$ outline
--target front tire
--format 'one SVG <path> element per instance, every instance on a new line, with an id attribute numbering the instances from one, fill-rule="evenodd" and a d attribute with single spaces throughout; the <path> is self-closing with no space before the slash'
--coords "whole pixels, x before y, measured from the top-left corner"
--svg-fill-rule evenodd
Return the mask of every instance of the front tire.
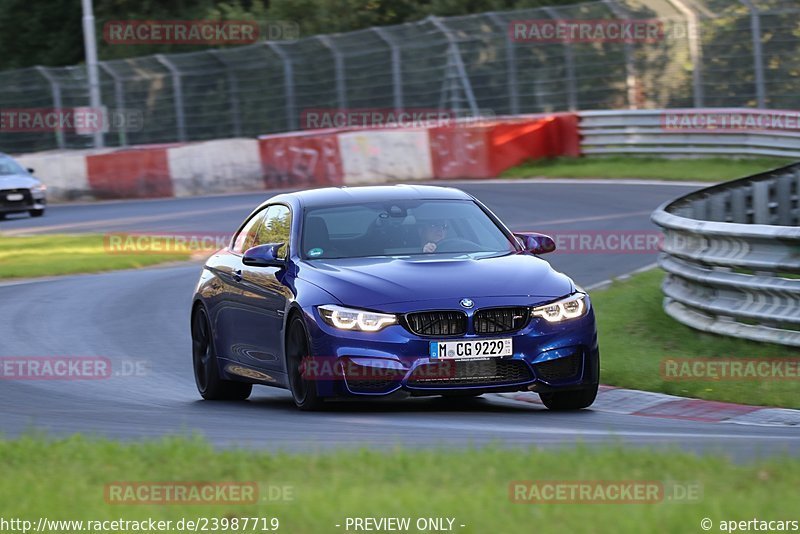
<path id="1" fill-rule="evenodd" d="M 219 367 L 214 348 L 213 336 L 207 314 L 203 307 L 199 306 L 194 312 L 192 322 L 192 345 L 194 374 L 198 391 L 204 400 L 246 400 L 252 392 L 252 384 L 225 380 L 220 377 Z"/>
<path id="2" fill-rule="evenodd" d="M 45 211 L 45 209 L 33 209 L 29 210 L 29 215 L 32 217 L 40 217 L 44 215 Z"/>
<path id="3" fill-rule="evenodd" d="M 540 398 L 545 406 L 549 409 L 555 411 L 570 411 L 583 409 L 592 405 L 596 398 L 598 390 L 598 383 L 586 388 L 578 390 L 560 392 L 540 393 Z"/>
<path id="4" fill-rule="evenodd" d="M 316 384 L 313 380 L 308 380 L 302 376 L 302 366 L 303 358 L 309 357 L 309 347 L 308 338 L 301 316 L 294 315 L 290 321 L 287 331 L 286 348 L 287 366 L 290 390 L 296 405 L 301 411 L 312 411 L 319 410 L 324 405 L 324 399 L 318 396 Z"/>

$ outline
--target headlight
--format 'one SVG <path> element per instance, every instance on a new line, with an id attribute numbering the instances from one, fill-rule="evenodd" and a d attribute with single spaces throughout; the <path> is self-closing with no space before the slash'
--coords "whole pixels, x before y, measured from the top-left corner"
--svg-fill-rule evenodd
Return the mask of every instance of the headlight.
<path id="1" fill-rule="evenodd" d="M 555 323 L 577 318 L 583 316 L 587 309 L 584 299 L 586 295 L 582 293 L 576 293 L 563 299 L 546 305 L 532 308 L 531 316 L 543 318 L 549 322 Z"/>
<path id="2" fill-rule="evenodd" d="M 330 325 L 343 330 L 350 330 L 370 332 L 375 332 L 397 322 L 397 317 L 392 314 L 387 314 L 349 308 L 333 305 L 324 305 L 318 307 L 318 311 L 325 322 Z"/>
<path id="3" fill-rule="evenodd" d="M 33 192 L 45 192 L 47 187 L 43 184 L 37 184 L 39 185 L 35 185 L 29 189 Z"/>

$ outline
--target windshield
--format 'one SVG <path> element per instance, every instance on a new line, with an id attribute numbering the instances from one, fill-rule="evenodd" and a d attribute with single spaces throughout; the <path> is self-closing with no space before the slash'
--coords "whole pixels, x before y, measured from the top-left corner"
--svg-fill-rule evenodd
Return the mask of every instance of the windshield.
<path id="1" fill-rule="evenodd" d="M 305 213 L 302 241 L 302 254 L 305 259 L 311 259 L 450 254 L 457 253 L 467 254 L 478 253 L 492 255 L 512 252 L 516 249 L 504 233 L 478 205 L 469 200 L 421 200 L 413 201 L 401 200 L 397 201 L 346 205 L 310 209 Z"/>
<path id="2" fill-rule="evenodd" d="M 25 175 L 29 173 L 24 169 L 17 163 L 11 158 L 7 156 L 0 156 L 0 175 L 16 175 L 20 174 Z"/>

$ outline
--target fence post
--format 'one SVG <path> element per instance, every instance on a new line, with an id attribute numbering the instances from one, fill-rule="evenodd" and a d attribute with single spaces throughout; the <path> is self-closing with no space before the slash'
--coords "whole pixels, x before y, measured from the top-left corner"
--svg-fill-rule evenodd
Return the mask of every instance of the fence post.
<path id="1" fill-rule="evenodd" d="M 637 109 L 637 88 L 638 82 L 637 73 L 634 60 L 634 52 L 632 44 L 626 40 L 623 44 L 623 52 L 625 57 L 627 101 L 629 109 Z M 613 15 L 619 19 L 630 18 L 630 16 L 626 9 L 616 3 L 615 0 L 603 0 Z"/>
<path id="2" fill-rule="evenodd" d="M 566 80 L 567 90 L 567 107 L 569 111 L 577 111 L 578 107 L 578 103 L 575 68 L 574 55 L 571 42 L 565 40 L 563 44 L 564 52 L 565 69 L 567 78 Z M 540 8 L 553 20 L 556 21 L 560 20 L 558 12 L 553 7 L 544 7 Z"/>
<path id="3" fill-rule="evenodd" d="M 98 113 L 102 112 L 102 108 L 101 91 L 97 66 L 97 49 L 95 33 L 95 21 L 93 10 L 92 0 L 82 0 L 82 24 L 85 52 L 87 81 L 89 96 L 89 104 L 93 113 Z M 93 134 L 94 148 L 102 148 L 104 145 L 104 135 L 102 127 L 96 128 Z"/>
<path id="4" fill-rule="evenodd" d="M 339 110 L 345 110 L 347 107 L 347 99 L 344 72 L 344 60 L 342 55 L 328 35 L 320 35 L 316 37 L 324 46 L 329 49 L 333 58 L 334 62 L 336 81 L 336 90 Z"/>
<path id="5" fill-rule="evenodd" d="M 230 90 L 229 91 L 230 109 L 232 117 L 233 133 L 233 137 L 241 137 L 242 135 L 240 106 L 238 95 L 239 91 L 238 80 L 234 74 L 228 61 L 221 55 L 219 50 L 209 50 L 209 52 L 224 68 Z"/>
<path id="6" fill-rule="evenodd" d="M 393 99 L 395 111 L 399 114 L 403 109 L 403 92 L 402 81 L 401 60 L 400 51 L 394 39 L 382 27 L 372 27 L 376 34 L 390 47 L 392 67 L 393 95 Z"/>
<path id="7" fill-rule="evenodd" d="M 438 17 L 430 16 L 428 18 L 445 36 L 449 44 L 449 51 L 461 81 L 464 92 L 472 114 L 476 117 L 480 115 L 475 98 L 460 52 L 457 41 L 451 31 Z"/>
<path id="8" fill-rule="evenodd" d="M 112 79 L 114 84 L 115 104 L 117 111 L 125 116 L 125 108 L 124 90 L 122 80 L 116 72 L 105 62 L 98 62 L 98 66 L 106 72 Z M 128 146 L 127 133 L 126 129 L 128 125 L 126 124 L 121 124 L 118 132 L 119 146 Z"/>
<path id="9" fill-rule="evenodd" d="M 758 108 L 766 108 L 766 94 L 764 73 L 762 43 L 761 40 L 761 22 L 758 8 L 749 0 L 739 0 L 749 9 L 750 15 L 752 44 L 753 48 L 755 85 Z"/>
<path id="10" fill-rule="evenodd" d="M 516 57 L 514 42 L 511 37 L 507 23 L 504 23 L 496 12 L 490 12 L 486 14 L 493 23 L 497 26 L 504 35 L 505 45 L 505 52 L 508 80 L 509 111 L 513 115 L 519 114 L 519 105 Z"/>
<path id="11" fill-rule="evenodd" d="M 182 142 L 186 141 L 186 134 L 181 75 L 179 69 L 173 64 L 162 54 L 158 54 L 153 57 L 169 70 L 172 76 L 174 104 L 176 116 L 176 123 L 177 137 L 178 141 Z"/>
<path id="12" fill-rule="evenodd" d="M 47 81 L 50 84 L 51 88 L 54 110 L 56 114 L 60 116 L 62 108 L 62 99 L 60 86 L 57 80 L 42 66 L 35 66 L 35 70 L 41 74 Z M 55 134 L 57 146 L 60 150 L 65 148 L 65 138 L 64 133 L 60 126 L 60 120 L 55 129 Z"/>
<path id="13" fill-rule="evenodd" d="M 698 17 L 696 13 L 681 0 L 666 0 L 684 15 L 687 21 L 687 39 L 692 67 L 693 91 L 694 107 L 699 108 L 704 107 L 704 93 L 702 85 L 702 72 L 703 68 L 702 53 L 702 49 L 699 38 L 699 32 Z"/>
<path id="14" fill-rule="evenodd" d="M 297 130 L 297 121 L 295 105 L 293 65 L 286 51 L 281 48 L 277 43 L 269 41 L 265 41 L 265 45 L 271 49 L 282 61 L 284 70 L 284 95 L 286 107 L 287 121 L 287 126 L 289 131 Z"/>

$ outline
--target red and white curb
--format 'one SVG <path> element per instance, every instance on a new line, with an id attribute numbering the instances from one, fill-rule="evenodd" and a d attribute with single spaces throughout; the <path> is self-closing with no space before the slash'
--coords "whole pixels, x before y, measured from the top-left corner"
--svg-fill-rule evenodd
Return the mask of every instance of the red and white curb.
<path id="1" fill-rule="evenodd" d="M 800 410 L 761 407 L 714 401 L 685 398 L 666 394 L 619 388 L 611 386 L 600 386 L 596 400 L 590 409 L 594 411 L 619 414 L 714 423 L 727 423 L 763 426 L 800 426 Z M 499 393 L 502 398 L 543 406 L 537 393 Z"/>
<path id="2" fill-rule="evenodd" d="M 404 181 L 467 179 L 490 179 L 527 160 L 580 155 L 580 139 L 577 114 L 555 113 L 545 115 L 513 116 L 469 124 L 438 125 L 425 123 L 417 127 L 345 128 L 312 129 L 248 138 L 220 139 L 187 143 L 166 143 L 115 148 L 51 151 L 19 155 L 18 160 L 23 166 L 32 168 L 47 185 L 50 200 L 141 198 L 167 198 L 279 189 L 291 186 L 299 188 L 377 184 Z"/>

